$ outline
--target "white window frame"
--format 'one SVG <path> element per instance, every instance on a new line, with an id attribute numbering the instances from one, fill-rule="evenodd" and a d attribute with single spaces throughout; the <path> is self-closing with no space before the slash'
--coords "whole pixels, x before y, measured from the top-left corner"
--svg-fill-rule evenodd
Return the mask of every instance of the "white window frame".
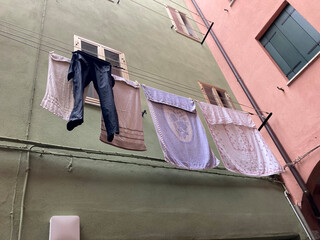
<path id="1" fill-rule="evenodd" d="M 108 59 L 105 59 L 105 50 L 115 53 L 119 55 L 120 67 L 123 69 L 120 69 L 121 75 L 121 77 L 128 79 L 129 79 L 129 75 L 127 70 L 127 66 L 124 53 L 106 46 L 100 44 L 85 38 L 75 35 L 74 36 L 74 51 L 81 50 L 81 42 L 83 41 L 89 44 L 93 45 L 97 47 L 98 58 L 108 61 Z M 100 106 L 100 102 L 98 98 L 89 97 L 87 96 L 84 102 L 92 105 Z M 85 89 L 85 96 L 86 96 L 89 86 Z M 93 82 L 89 83 L 92 84 L 92 83 Z"/>

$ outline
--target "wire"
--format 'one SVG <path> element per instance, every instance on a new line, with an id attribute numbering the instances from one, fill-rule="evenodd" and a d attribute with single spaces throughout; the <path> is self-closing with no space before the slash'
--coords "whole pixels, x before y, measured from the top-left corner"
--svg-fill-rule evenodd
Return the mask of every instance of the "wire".
<path id="1" fill-rule="evenodd" d="M 17 28 L 33 33 L 49 39 L 59 42 L 66 45 L 71 45 L 69 44 L 64 42 L 49 36 L 36 32 L 30 30 L 25 28 L 23 28 L 17 25 L 10 22 L 6 21 L 2 19 L 0 19 L 0 22 L 3 22 L 9 25 L 14 26 Z"/>
<path id="2" fill-rule="evenodd" d="M 187 90 L 194 91 L 194 89 L 182 84 L 177 84 L 172 80 L 152 73 L 138 68 L 130 65 L 126 65 L 131 67 L 140 71 L 145 72 L 152 75 L 157 76 L 157 78 L 149 76 L 148 75 L 144 75 L 140 73 L 129 70 L 119 66 L 113 65 L 115 68 L 119 68 L 123 70 L 125 72 L 136 77 L 143 79 L 148 82 L 154 83 L 159 85 L 162 86 L 169 87 L 165 83 L 170 84 L 170 88 L 185 94 L 190 95 L 197 98 L 203 98 L 203 96 L 181 90 L 181 86 L 182 86 Z M 43 46 L 68 54 L 70 54 L 71 50 L 62 47 L 57 45 L 55 45 L 46 41 L 42 41 L 51 44 L 60 48 L 53 48 L 52 46 L 45 44 L 41 44 L 41 46 Z M 33 41 L 27 38 L 21 37 L 23 36 L 16 35 L 6 31 L 0 30 L 0 32 L 2 32 L 25 40 L 34 43 L 38 45 L 39 43 L 40 42 Z M 37 49 L 39 49 L 38 47 L 29 44 L 10 37 L 0 34 L 2 36 Z M 253 109 L 255 108 L 233 101 L 230 99 L 224 97 L 220 97 L 220 99 L 224 99 L 240 106 L 246 107 L 249 108 Z M 166 79 L 172 82 L 170 82 L 163 80 L 162 81 L 163 83 L 161 83 L 150 80 L 150 78 L 156 80 L 161 80 L 159 78 Z M 116 61 L 114 62 L 119 62 L 119 60 L 110 58 L 100 55 L 97 56 L 103 57 L 107 60 Z M 81 48 L 70 44 L 63 43 L 65 44 L 79 49 Z M 171 84 L 179 87 L 179 89 L 175 88 L 172 88 Z M 40 48 L 41 51 L 48 53 L 49 52 L 48 50 L 44 50 Z M 22 32 L 9 27 L 7 27 L 13 30 L 21 33 Z M 86 51 L 88 52 L 97 55 L 96 53 L 90 51 Z M 28 36 L 32 36 L 32 35 L 24 33 Z M 268 112 L 262 111 L 260 112 L 265 112 L 265 113 L 269 114 Z M 35 38 L 39 40 L 41 40 L 40 39 L 33 36 Z M 54 40 L 56 39 L 52 38 L 50 39 Z"/>
<path id="3" fill-rule="evenodd" d="M 287 167 L 292 166 L 298 163 L 314 151 L 318 149 L 319 147 L 320 149 L 320 145 L 317 145 L 317 146 L 313 148 L 306 153 L 301 156 L 298 157 L 298 158 L 291 162 L 286 164 L 284 167 L 285 170 L 286 168 Z"/>
<path id="4" fill-rule="evenodd" d="M 0 33 L 0 35 L 7 38 L 18 42 L 26 45 L 36 49 L 40 49 L 40 51 L 42 51 L 48 53 L 48 51 L 42 49 L 39 48 L 41 47 L 37 47 L 26 43 L 15 39 L 7 36 Z"/>
<path id="5" fill-rule="evenodd" d="M 145 75 L 142 75 L 133 71 L 130 71 L 130 75 L 131 74 L 135 76 L 153 83 L 155 83 L 162 86 L 168 87 L 168 85 L 163 84 L 144 78 Z M 20 37 L 20 38 L 30 42 L 37 43 L 37 42 L 31 40 L 14 34 L 12 34 L 8 32 L 0 30 L 0 32 L 4 32 L 5 33 L 16 37 Z M 182 90 L 180 89 L 175 88 L 171 86 L 170 87 L 170 88 L 181 92 L 186 94 L 195 96 L 197 96 L 193 94 Z M 69 54 L 71 52 L 68 52 L 61 50 L 53 48 L 56 50 L 64 52 Z M 127 69 L 122 69 L 125 71 L 123 72 L 129 73 Z M 49 46 L 44 44 L 40 44 L 46 47 L 51 47 Z M 33 47 L 37 49 L 39 49 L 38 48 L 28 44 L 26 44 Z M 9 39 L 16 40 L 12 38 L 11 38 Z M 1 34 L 0 34 L 1 36 L 5 36 Z M 21 43 L 25 43 L 20 41 L 19 41 Z M 113 66 L 116 67 L 118 66 Z M 46 50 L 45 52 L 47 52 Z M 108 59 L 107 57 L 106 59 Z M 149 78 L 151 78 L 150 76 Z M 199 97 L 198 95 L 197 97 Z"/>

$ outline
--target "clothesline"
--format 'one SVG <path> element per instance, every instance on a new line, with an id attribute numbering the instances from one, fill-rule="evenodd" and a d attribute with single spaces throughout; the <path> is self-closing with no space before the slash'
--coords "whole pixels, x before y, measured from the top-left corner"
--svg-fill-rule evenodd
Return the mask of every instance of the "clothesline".
<path id="1" fill-rule="evenodd" d="M 42 34 L 37 33 L 21 27 L 13 24 L 6 21 L 0 20 L 0 22 L 5 22 L 5 23 L 16 27 L 23 30 L 34 33 L 39 35 L 50 39 L 61 43 L 68 46 L 72 47 L 74 50 L 74 48 L 78 48 L 79 49 L 77 46 L 63 42 L 59 40 L 55 39 L 51 37 L 46 36 Z M 153 73 L 149 71 L 144 70 L 136 67 L 132 65 L 126 64 L 126 65 L 130 67 L 157 77 L 161 79 L 163 79 L 171 81 L 170 83 L 172 84 L 172 79 L 167 78 Z M 55 50 L 62 52 L 64 52 L 65 51 L 61 51 L 64 50 L 68 51 L 64 53 L 70 54 L 68 53 L 72 52 L 72 50 L 65 48 L 47 41 L 41 39 L 41 42 L 47 43 L 55 47 L 61 48 L 59 49 L 54 48 L 56 49 Z M 6 25 L 0 23 L 0 25 L 1 25 L 12 30 L 26 35 L 36 39 L 40 41 L 40 38 L 34 36 L 15 29 Z M 180 85 L 179 83 L 179 87 L 183 86 L 184 88 L 188 88 L 188 85 L 185 85 L 181 83 Z M 108 58 L 108 60 L 116 61 L 116 62 L 120 60 L 118 59 L 116 59 Z M 24 38 L 24 40 L 30 41 L 32 40 L 28 39 Z M 99 57 L 105 57 L 101 55 L 100 55 L 96 55 Z M 39 43 L 35 42 L 33 42 L 37 44 Z M 22 38 L 21 36 L 17 36 L 17 37 L 21 37 Z M 191 89 L 192 91 L 195 89 Z M 97 54 L 95 53 L 94 53 L 92 54 Z"/>
<path id="2" fill-rule="evenodd" d="M 152 81 L 152 80 L 144 78 L 144 76 L 149 78 L 156 79 L 151 77 L 143 75 L 140 74 L 132 71 L 130 71 L 131 76 L 132 75 L 145 80 L 162 86 L 167 87 L 167 85 Z M 4 35 L 0 33 L 0 35 L 6 37 L 10 39 L 37 49 L 39 49 L 44 52 L 48 53 L 51 51 L 47 51 L 32 45 L 26 43 L 15 39 Z M 183 93 L 194 96 L 199 97 L 203 97 L 201 96 L 197 96 L 194 94 L 189 93 L 177 88 L 170 87 L 170 88 Z M 236 104 L 250 108 L 253 108 L 246 105 L 238 103 L 223 97 L 219 97 L 225 99 L 232 102 L 232 103 Z M 25 40 L 32 41 L 30 42 L 37 43 L 35 42 L 27 39 L 10 33 L 5 31 L 0 30 L 0 32 L 4 32 L 14 36 L 19 37 Z M 65 51 L 54 48 L 53 49 L 69 54 L 70 52 Z M 124 72 L 129 73 L 129 71 L 126 69 L 122 68 L 123 71 L 124 69 Z M 51 47 L 49 46 L 44 44 L 40 44 L 46 47 Z M 252 115 L 257 115 L 250 112 L 246 112 Z M 112 65 L 117 68 L 119 66 L 116 66 Z M 264 112 L 267 113 L 268 115 L 268 112 Z"/>
<path id="3" fill-rule="evenodd" d="M 163 79 L 169 80 L 171 82 L 163 81 L 161 82 L 167 82 L 168 84 L 172 84 L 177 85 L 172 80 L 155 74 L 135 67 L 131 65 L 127 64 L 127 66 L 134 68 L 140 71 L 145 72 L 147 73 Z M 43 40 L 41 42 L 45 42 L 57 47 L 61 48 L 62 49 L 52 48 L 55 50 L 69 54 L 71 50 L 51 43 L 47 41 Z M 4 26 L 8 28 L 39 40 L 41 40 L 40 39 L 36 37 L 29 34 L 24 33 L 11 27 L 9 27 L 0 23 L 0 25 Z M 138 73 L 130 71 L 130 75 L 132 73 L 137 74 L 134 76 L 140 77 L 136 75 L 138 74 L 143 77 L 147 77 L 152 79 L 159 80 L 156 78 L 144 75 L 140 73 Z M 26 38 L 21 37 L 5 31 L 1 32 L 7 33 L 31 42 L 38 44 L 38 43 Z M 252 107 L 242 104 L 238 103 L 226 98 L 223 98 L 235 104 L 253 109 Z M 183 84 L 179 84 L 179 89 L 174 89 L 180 91 L 181 91 L 181 86 L 185 86 L 183 87 L 192 91 L 195 89 L 188 88 L 188 86 Z M 51 39 L 72 47 L 74 48 L 78 48 L 77 46 L 71 45 L 50 37 Z M 1 23 L 1 21 L 14 26 L 23 30 L 30 31 L 13 24 L 6 21 L 0 20 Z M 128 72 L 129 73 L 127 69 L 119 67 L 120 66 L 114 66 L 121 69 Z M 162 85 L 157 82 L 154 82 L 148 79 L 143 78 L 146 80 L 160 85 Z M 118 61 L 120 60 L 110 58 L 106 58 L 109 60 L 114 61 Z M 195 94 L 191 93 L 187 93 L 183 91 L 181 92 L 195 96 L 197 96 Z M 43 44 L 42 43 L 43 46 L 50 47 L 50 46 Z M 104 57 L 106 56 L 97 55 L 100 57 Z M 197 97 L 198 97 L 202 98 L 203 97 L 198 95 Z M 37 34 L 39 33 L 34 32 L 32 32 Z M 46 38 L 50 38 L 49 37 L 45 36 Z M 95 55 L 96 53 L 91 52 Z M 44 36 L 44 35 L 40 34 L 38 35 L 40 35 Z M 268 115 L 268 112 L 264 112 L 267 113 Z"/>
<path id="4" fill-rule="evenodd" d="M 146 151 L 146 147 L 144 138 L 143 123 L 141 116 L 140 84 L 124 78 L 114 75 L 112 80 L 110 63 L 82 51 L 74 51 L 71 60 L 53 52 L 49 54 L 47 85 L 45 93 L 40 105 L 52 113 L 67 121 L 66 129 L 70 131 L 83 123 L 84 107 L 84 89 L 92 80 L 100 99 L 101 113 L 100 141 L 123 149 L 138 151 Z M 145 94 L 149 110 L 164 157 L 165 161 L 178 167 L 193 170 L 209 169 L 217 167 L 220 161 L 216 158 L 209 145 L 206 132 L 196 110 L 196 105 L 194 100 L 147 86 L 143 84 L 142 88 Z M 283 172 L 282 168 L 256 128 L 251 118 L 244 112 L 217 106 L 202 102 L 196 102 L 202 112 L 214 141 L 217 147 L 224 165 L 229 171 L 251 176 L 267 176 Z"/>
<path id="5" fill-rule="evenodd" d="M 127 69 L 117 66 L 114 67 L 119 68 L 123 70 L 124 72 L 129 73 L 134 76 L 138 77 L 145 80 L 159 85 L 167 87 L 167 85 L 152 81 L 150 78 L 155 80 L 159 80 L 159 79 L 145 75 L 132 71 L 129 72 Z M 29 39 L 4 31 L 0 30 L 0 31 L 10 35 L 38 44 L 38 42 L 33 41 Z M 222 98 L 235 104 L 253 109 L 252 107 L 236 102 L 235 102 L 230 99 L 224 97 L 220 97 L 220 99 Z M 181 91 L 181 87 L 178 89 L 170 87 L 173 89 L 189 95 L 202 98 L 202 96 L 196 95 L 193 93 L 186 92 L 182 90 Z M 24 42 L 22 42 L 4 35 L 0 34 L 0 35 L 32 47 L 38 49 L 38 47 L 33 46 Z M 64 48 L 66 51 L 60 49 L 54 48 L 52 49 L 66 53 L 67 54 L 71 53 L 69 49 Z M 44 44 L 40 44 L 48 48 L 52 48 L 51 46 Z M 107 57 L 105 58 L 110 60 L 115 61 L 115 59 L 107 58 Z M 171 82 L 166 82 L 169 84 L 174 84 Z M 42 51 L 47 52 L 46 50 L 40 49 Z M 58 46 L 58 47 L 62 48 L 61 46 L 55 45 L 53 46 Z M 192 90 L 194 89 L 188 88 L 185 89 L 189 90 L 188 89 Z M 138 68 L 128 65 L 129 66 L 138 69 Z M 255 115 L 256 114 L 250 113 L 251 115 Z M 151 75 L 153 73 L 147 72 Z M 20 32 L 22 31 L 14 30 Z M 266 112 L 264 112 L 268 114 L 270 113 Z M 36 38 L 39 40 L 41 39 Z M 77 46 L 73 46 L 76 47 L 77 49 Z"/>
<path id="6" fill-rule="evenodd" d="M 196 111 L 194 102 L 190 99 L 143 85 L 142 87 L 146 97 L 148 105 L 158 138 L 166 160 L 168 162 L 183 168 L 194 169 L 199 169 L 214 168 L 219 164 L 219 160 L 213 155 L 208 144 L 208 140 L 200 119 Z M 220 154 L 221 160 L 229 171 L 254 176 L 265 176 L 282 173 L 284 168 L 282 168 L 256 128 L 252 120 L 248 115 L 241 111 L 222 107 L 202 102 L 197 102 L 206 122 L 212 137 Z"/>

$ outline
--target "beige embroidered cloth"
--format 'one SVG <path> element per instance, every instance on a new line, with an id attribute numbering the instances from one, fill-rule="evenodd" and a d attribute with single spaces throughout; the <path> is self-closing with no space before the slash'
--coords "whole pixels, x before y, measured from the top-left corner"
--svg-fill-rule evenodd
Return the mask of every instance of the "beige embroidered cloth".
<path id="1" fill-rule="evenodd" d="M 67 81 L 67 77 L 68 71 L 70 64 L 70 59 L 59 55 L 52 52 L 50 52 L 49 55 L 48 74 L 46 92 L 42 101 L 40 105 L 44 108 L 61 118 L 68 121 L 72 110 L 74 105 L 73 88 L 72 81 Z"/>
<path id="2" fill-rule="evenodd" d="M 112 142 L 107 142 L 107 134 L 104 123 L 103 118 L 101 118 L 101 130 L 100 139 L 101 141 L 114 146 L 130 150 L 145 151 L 146 147 L 144 141 L 144 135 L 143 130 L 141 109 L 140 94 L 140 84 L 124 78 L 113 75 L 115 79 L 115 85 L 113 89 L 115 103 L 117 111 L 119 123 L 119 127 L 120 131 L 119 135 L 115 135 Z"/>
<path id="3" fill-rule="evenodd" d="M 283 172 L 282 168 L 260 134 L 252 120 L 248 114 L 241 111 L 225 108 L 202 102 L 197 102 L 203 113 L 208 126 L 219 152 L 223 163 L 228 170 L 234 172 L 252 176 L 266 176 L 276 174 Z"/>

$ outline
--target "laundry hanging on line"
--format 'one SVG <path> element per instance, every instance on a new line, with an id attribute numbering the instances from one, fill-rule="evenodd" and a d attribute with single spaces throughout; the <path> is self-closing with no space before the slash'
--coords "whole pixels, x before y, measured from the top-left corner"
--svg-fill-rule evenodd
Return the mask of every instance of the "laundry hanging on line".
<path id="1" fill-rule="evenodd" d="M 190 99 L 142 85 L 142 86 L 146 96 L 148 105 L 160 144 L 166 161 L 179 167 L 190 169 L 203 169 L 214 168 L 219 164 L 219 160 L 214 155 L 208 144 L 206 133 L 200 120 L 197 114 L 194 101 Z"/>
<path id="2" fill-rule="evenodd" d="M 114 136 L 113 142 L 107 142 L 107 134 L 103 117 L 101 117 L 101 130 L 100 139 L 101 141 L 114 146 L 130 150 L 141 151 L 145 151 L 146 147 L 144 141 L 144 135 L 143 130 L 141 110 L 140 89 L 140 84 L 136 82 L 114 75 L 113 76 L 115 80 L 115 85 L 113 88 L 114 99 L 118 116 L 119 122 L 119 134 Z"/>
<path id="3" fill-rule="evenodd" d="M 283 172 L 282 168 L 265 142 L 260 133 L 256 128 L 249 114 L 237 110 L 225 108 L 207 103 L 197 102 L 198 105 L 203 113 L 211 134 L 220 154 L 223 163 L 228 170 L 234 172 L 252 176 L 266 176 L 276 174 Z"/>
<path id="4" fill-rule="evenodd" d="M 144 141 L 144 137 L 141 113 L 140 88 L 140 84 L 112 74 L 116 81 L 113 91 L 114 99 L 119 119 L 120 135 L 115 135 L 115 139 L 112 141 L 111 145 L 131 150 L 141 151 L 145 151 L 146 147 Z M 52 52 L 49 55 L 48 74 L 47 87 L 45 95 L 40 105 L 51 112 L 65 120 L 68 121 L 74 106 L 73 85 L 73 81 L 67 81 L 68 70 L 69 70 L 71 60 Z M 109 143 L 104 121 L 102 115 L 101 120 L 101 130 L 100 139 L 102 142 Z M 88 85 L 83 94 L 83 98 L 85 98 L 88 89 Z"/>
<path id="5" fill-rule="evenodd" d="M 149 87 L 143 86 L 156 130 L 166 161 L 180 167 L 191 169 L 213 168 L 219 164 L 219 160 L 215 158 L 210 148 L 201 122 L 196 113 L 194 101 L 190 99 Z M 198 102 L 199 107 L 203 112 L 211 133 L 217 146 L 223 162 L 226 167 L 230 171 L 252 176 L 265 176 L 279 173 L 283 170 L 257 130 L 249 115 L 241 111 L 224 108 L 206 103 Z M 140 84 L 114 75 L 116 86 L 113 90 L 115 96 L 114 100 L 119 117 L 120 135 L 116 137 L 112 145 L 132 150 L 145 150 L 144 138 L 142 125 L 141 106 L 139 91 Z M 74 102 L 72 81 L 67 81 L 68 68 L 72 70 L 69 59 L 51 52 L 49 56 L 48 76 L 46 92 L 42 101 L 41 106 L 63 119 L 68 120 L 73 108 Z M 108 143 L 108 137 L 102 115 L 100 140 Z M 133 136 L 137 140 L 131 142 L 131 147 L 128 140 Z M 89 69 L 85 69 L 87 76 L 92 76 Z M 81 88 L 83 98 L 86 91 Z M 197 150 L 201 153 L 192 155 Z M 197 137 L 203 141 L 196 141 Z M 110 83 L 108 74 L 107 82 Z M 124 129 L 130 129 L 127 133 Z M 136 118 L 136 122 L 131 120 Z"/>
<path id="6" fill-rule="evenodd" d="M 71 60 L 67 58 L 54 53 L 50 51 L 49 56 L 47 82 L 46 91 L 43 99 L 40 105 L 52 113 L 65 120 L 68 121 L 74 105 L 73 88 L 72 82 L 68 82 L 67 79 L 68 70 L 70 66 L 70 62 Z"/>

